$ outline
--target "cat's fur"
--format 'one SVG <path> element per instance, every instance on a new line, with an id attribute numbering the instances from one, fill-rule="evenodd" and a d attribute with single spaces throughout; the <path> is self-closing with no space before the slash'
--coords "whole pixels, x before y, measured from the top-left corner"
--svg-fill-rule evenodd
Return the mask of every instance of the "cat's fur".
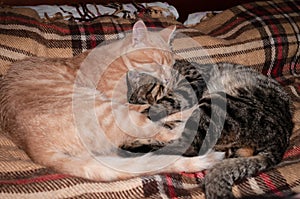
<path id="1" fill-rule="evenodd" d="M 174 67 L 182 76 L 187 78 L 185 82 L 182 78 L 174 78 L 173 87 L 167 86 L 147 74 L 142 75 L 137 73 L 128 74 L 131 78 L 127 79 L 129 88 L 128 98 L 130 103 L 148 103 L 153 105 L 143 112 L 155 121 L 169 114 L 191 107 L 195 103 L 199 104 L 199 108 L 195 110 L 186 124 L 182 137 L 167 144 L 163 143 L 150 145 L 140 145 L 136 142 L 131 146 L 123 146 L 124 149 L 136 152 L 143 151 L 144 146 L 151 150 L 155 150 L 160 154 L 181 154 L 185 156 L 194 156 L 203 154 L 211 148 L 217 151 L 226 152 L 227 158 L 210 169 L 205 177 L 204 184 L 207 199 L 220 199 L 233 198 L 231 189 L 233 184 L 238 181 L 274 166 L 280 162 L 288 145 L 293 126 L 292 117 L 292 107 L 290 98 L 276 81 L 244 66 L 225 63 L 201 65 L 178 60 Z M 147 93 L 146 96 L 131 95 L 132 93 L 143 94 Z M 160 87 L 159 92 L 150 92 L 156 91 L 155 87 Z"/>
<path id="2" fill-rule="evenodd" d="M 182 130 L 177 124 L 174 131 L 163 127 L 163 121 L 153 122 L 139 112 L 146 107 L 123 103 L 126 98 L 127 87 L 125 75 L 128 70 L 142 71 L 155 76 L 167 82 L 170 77 L 170 67 L 174 62 L 172 54 L 169 48 L 169 42 L 175 28 L 168 28 L 158 32 L 148 32 L 146 26 L 141 20 L 134 24 L 132 33 L 121 40 L 84 53 L 73 58 L 29 58 L 12 64 L 6 75 L 0 80 L 0 126 L 3 131 L 36 162 L 60 172 L 93 180 L 109 181 L 162 172 L 197 171 L 208 168 L 223 158 L 223 153 L 211 153 L 202 157 L 189 158 L 185 157 L 178 157 L 175 161 L 173 156 L 148 154 L 140 157 L 131 157 L 125 158 L 118 155 L 119 146 L 132 143 L 138 138 L 145 143 L 156 141 L 165 142 L 178 137 Z M 187 112 L 182 114 L 173 115 L 169 118 L 171 122 L 181 117 L 186 118 L 191 114 Z M 160 165 L 162 160 L 171 161 L 166 165 Z"/>

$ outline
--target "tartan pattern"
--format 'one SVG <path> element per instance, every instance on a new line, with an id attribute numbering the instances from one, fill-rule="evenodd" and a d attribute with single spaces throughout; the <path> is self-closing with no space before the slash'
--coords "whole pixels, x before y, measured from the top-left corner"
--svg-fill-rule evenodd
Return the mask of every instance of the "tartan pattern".
<path id="1" fill-rule="evenodd" d="M 1 50 L 0 55 L 0 74 L 4 74 L 8 68 L 10 63 L 32 56 L 55 57 L 71 57 L 79 54 L 87 50 L 95 47 L 99 44 L 105 41 L 107 42 L 122 38 L 122 32 L 127 31 L 132 29 L 132 26 L 135 21 L 134 19 L 126 19 L 106 16 L 100 17 L 93 21 L 84 23 L 67 21 L 63 21 L 45 22 L 36 15 L 25 8 L 17 8 L 13 9 L 9 8 L 0 8 L 0 46 Z M 145 16 L 141 17 L 148 27 L 167 27 L 171 25 L 180 25 L 180 23 L 175 20 L 165 18 L 155 19 Z"/>
<path id="2" fill-rule="evenodd" d="M 300 5 L 299 1 L 293 1 L 273 1 L 249 3 L 232 8 L 221 13 L 207 21 L 202 22 L 195 27 L 196 31 L 186 30 L 182 30 L 181 33 L 191 37 L 200 44 L 197 48 L 194 45 L 188 46 L 190 38 L 181 38 L 173 44 L 175 46 L 174 51 L 185 59 L 202 63 L 230 62 L 249 66 L 254 68 L 265 75 L 275 79 L 285 86 L 290 86 L 294 93 L 295 97 L 300 98 L 300 84 L 299 80 L 300 70 L 300 65 L 299 61 L 300 55 L 300 45 L 299 47 L 300 36 L 299 31 L 300 17 L 299 13 Z"/>
<path id="3" fill-rule="evenodd" d="M 290 146 L 286 152 L 282 163 L 275 168 L 236 184 L 233 188 L 234 195 L 238 198 L 281 198 L 300 192 L 300 104 L 299 100 L 300 88 L 299 74 L 300 70 L 299 63 L 300 46 L 299 48 L 300 6 L 300 1 L 276 1 L 265 2 L 256 2 L 234 7 L 219 14 L 207 21 L 202 22 L 192 29 L 183 28 L 179 22 L 168 19 L 156 19 L 144 18 L 148 27 L 165 27 L 175 23 L 180 27 L 179 33 L 173 41 L 173 49 L 175 53 L 183 58 L 201 63 L 214 62 L 231 62 L 247 65 L 267 75 L 276 79 L 290 91 L 294 99 L 295 111 L 294 117 L 295 127 Z M 106 198 L 120 198 L 129 199 L 152 198 L 204 198 L 201 184 L 205 175 L 205 172 L 192 173 L 162 174 L 109 183 L 94 182 L 83 179 L 56 173 L 42 166 L 33 163 L 23 151 L 18 149 L 13 143 L 4 136 L 4 131 L 0 135 L 0 198 Z M 4 75 L 10 63 L 29 56 L 64 57 L 72 57 L 105 41 L 112 41 L 122 37 L 122 31 L 130 30 L 134 21 L 126 19 L 105 17 L 90 22 L 78 23 L 64 21 L 44 22 L 29 10 L 3 9 L 0 12 L 0 74 Z M 200 45 L 194 46 L 194 42 L 189 42 L 191 38 Z"/>

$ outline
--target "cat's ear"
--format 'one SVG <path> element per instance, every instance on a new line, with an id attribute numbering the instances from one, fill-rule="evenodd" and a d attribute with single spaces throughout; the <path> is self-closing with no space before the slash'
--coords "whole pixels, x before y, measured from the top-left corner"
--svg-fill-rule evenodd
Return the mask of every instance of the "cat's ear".
<path id="1" fill-rule="evenodd" d="M 163 38 L 165 42 L 169 44 L 174 36 L 175 36 L 176 26 L 177 25 L 172 25 L 174 26 L 170 26 L 166 28 L 165 28 L 162 30 L 160 32 L 161 37 Z"/>
<path id="2" fill-rule="evenodd" d="M 136 22 L 133 27 L 132 38 L 132 42 L 134 46 L 138 45 L 142 43 L 147 40 L 148 37 L 148 33 L 147 28 L 143 21 L 141 20 L 140 20 Z"/>

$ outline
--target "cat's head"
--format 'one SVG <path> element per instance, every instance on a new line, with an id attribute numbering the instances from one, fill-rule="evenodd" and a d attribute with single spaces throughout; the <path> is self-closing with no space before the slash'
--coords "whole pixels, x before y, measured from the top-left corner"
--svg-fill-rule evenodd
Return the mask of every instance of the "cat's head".
<path id="1" fill-rule="evenodd" d="M 127 74 L 127 99 L 129 103 L 134 104 L 150 104 L 151 106 L 143 111 L 142 113 L 146 114 L 151 120 L 156 121 L 160 120 L 168 115 L 179 111 L 181 107 L 174 106 L 174 102 L 176 103 L 177 100 L 172 100 L 174 99 L 173 94 L 174 94 L 173 90 L 166 85 L 158 79 L 148 74 L 135 71 L 128 71 Z"/>
<path id="2" fill-rule="evenodd" d="M 126 75 L 127 85 L 128 89 L 127 90 L 127 98 L 129 103 L 134 104 L 152 104 L 156 102 L 159 97 L 163 95 L 164 91 L 164 87 L 161 81 L 151 75 L 145 73 L 141 73 L 136 71 L 128 71 Z"/>
<path id="3" fill-rule="evenodd" d="M 125 41 L 129 47 L 129 51 L 122 58 L 124 62 L 129 70 L 135 70 L 142 73 L 146 73 L 155 77 L 159 79 L 163 82 L 167 82 L 172 76 L 171 73 L 172 67 L 175 61 L 172 52 L 170 48 L 170 42 L 174 34 L 176 28 L 175 26 L 169 27 L 159 31 L 149 31 L 143 21 L 140 20 L 135 23 L 133 27 L 132 33 Z"/>

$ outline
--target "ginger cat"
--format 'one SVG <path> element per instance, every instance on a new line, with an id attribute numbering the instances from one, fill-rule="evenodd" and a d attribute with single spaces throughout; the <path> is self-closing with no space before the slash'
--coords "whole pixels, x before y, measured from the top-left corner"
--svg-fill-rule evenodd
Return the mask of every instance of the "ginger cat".
<path id="1" fill-rule="evenodd" d="M 209 168 L 223 158 L 223 153 L 211 152 L 200 157 L 185 157 L 169 155 L 155 155 L 151 153 L 138 157 L 123 157 L 119 155 L 120 147 L 141 138 L 146 142 L 164 142 L 178 138 L 183 130 L 184 124 L 180 124 L 172 130 L 165 128 L 162 121 L 153 122 L 140 112 L 145 106 L 129 105 L 126 101 L 127 88 L 125 76 L 129 69 L 148 73 L 167 82 L 170 77 L 171 67 L 174 61 L 169 45 L 174 29 L 167 28 L 157 32 L 149 32 L 141 20 L 134 24 L 132 33 L 127 35 L 124 39 L 106 45 L 72 58 L 29 58 L 13 64 L 6 74 L 0 81 L 0 126 L 17 145 L 26 151 L 33 161 L 53 169 L 59 172 L 98 181 L 110 181 L 163 172 L 194 172 Z M 189 110 L 179 114 L 171 115 L 166 121 L 184 120 L 188 118 L 193 110 Z"/>

